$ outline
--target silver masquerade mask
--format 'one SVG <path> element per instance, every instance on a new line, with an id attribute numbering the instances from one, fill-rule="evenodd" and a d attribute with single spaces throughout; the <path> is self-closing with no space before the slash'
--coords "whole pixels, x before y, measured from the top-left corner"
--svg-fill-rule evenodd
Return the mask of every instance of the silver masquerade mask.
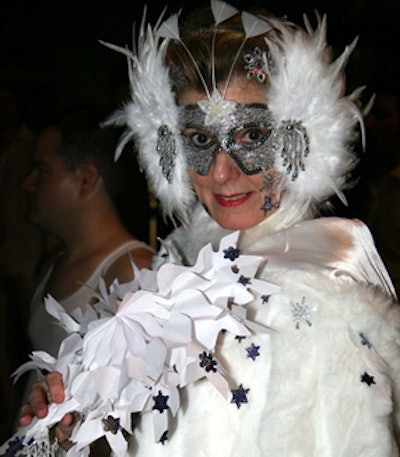
<path id="1" fill-rule="evenodd" d="M 231 157 L 245 174 L 250 175 L 272 168 L 274 164 L 275 151 L 272 142 L 272 134 L 274 127 L 274 119 L 267 106 L 263 104 L 236 104 L 225 114 L 224 123 L 218 122 L 212 123 L 206 122 L 207 113 L 198 105 L 184 105 L 179 107 L 179 126 L 183 140 L 183 147 L 188 166 L 197 173 L 204 176 L 208 173 L 211 164 L 216 154 L 220 151 L 224 151 Z"/>

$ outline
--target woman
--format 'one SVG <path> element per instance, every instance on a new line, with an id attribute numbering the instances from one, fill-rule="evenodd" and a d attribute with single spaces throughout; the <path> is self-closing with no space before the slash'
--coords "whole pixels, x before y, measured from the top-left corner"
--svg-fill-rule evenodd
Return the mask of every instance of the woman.
<path id="1" fill-rule="evenodd" d="M 256 325 L 243 341 L 241 333 L 220 332 L 215 346 L 199 355 L 199 365 L 205 368 L 203 379 L 187 383 L 180 391 L 181 408 L 169 406 L 172 389 L 153 394 L 153 414 L 143 413 L 135 425 L 126 455 L 255 456 L 398 456 L 399 428 L 399 392 L 396 383 L 400 368 L 399 311 L 391 281 L 374 247 L 368 229 L 359 221 L 316 217 L 332 195 L 341 193 L 356 159 L 351 148 L 361 116 L 355 103 L 358 93 L 344 98 L 343 66 L 353 46 L 333 63 L 325 41 L 325 20 L 321 21 L 316 32 L 306 31 L 264 13 L 240 13 L 223 2 L 213 1 L 211 10 L 194 14 L 180 34 L 175 15 L 155 29 L 142 30 L 137 56 L 123 50 L 131 60 L 132 101 L 109 121 L 129 126 L 120 148 L 133 136 L 139 143 L 140 161 L 167 215 L 179 217 L 185 224 L 170 236 L 154 265 L 179 255 L 189 265 L 194 263 L 198 252 L 207 241 L 217 245 L 226 234 L 240 230 L 238 243 L 222 251 L 233 260 L 243 254 L 257 257 L 257 277 L 279 288 L 268 294 L 256 293 L 247 308 L 247 318 Z M 165 417 L 169 410 L 176 416 L 164 428 L 157 421 L 155 439 L 152 424 L 154 414 Z M 214 386 L 212 375 L 222 375 L 229 387 L 227 396 Z M 51 374 L 48 387 L 52 399 L 59 390 L 59 376 Z M 33 412 L 45 406 L 39 390 L 35 389 Z M 253 278 L 240 277 L 240 281 L 251 290 Z M 110 432 L 112 418 L 108 416 L 105 426 Z M 166 37 L 159 48 L 158 37 Z"/>

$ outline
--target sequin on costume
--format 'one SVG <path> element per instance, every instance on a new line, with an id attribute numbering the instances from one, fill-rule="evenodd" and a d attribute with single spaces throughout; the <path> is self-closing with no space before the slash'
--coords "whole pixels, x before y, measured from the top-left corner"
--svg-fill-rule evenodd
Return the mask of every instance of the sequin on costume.
<path id="1" fill-rule="evenodd" d="M 248 394 L 250 390 L 249 388 L 245 389 L 241 383 L 238 388 L 239 389 L 231 390 L 232 394 L 232 398 L 231 403 L 235 403 L 236 404 L 238 409 L 240 408 L 243 403 L 248 403 L 247 394 Z"/>

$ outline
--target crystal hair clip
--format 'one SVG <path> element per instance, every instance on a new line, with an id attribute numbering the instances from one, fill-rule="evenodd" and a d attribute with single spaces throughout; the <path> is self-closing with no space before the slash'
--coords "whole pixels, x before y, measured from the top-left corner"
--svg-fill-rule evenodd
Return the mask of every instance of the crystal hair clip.
<path id="1" fill-rule="evenodd" d="M 253 53 L 246 53 L 244 56 L 245 64 L 244 69 L 247 70 L 247 79 L 256 79 L 258 82 L 263 83 L 265 82 L 268 74 L 269 74 L 270 62 L 270 55 L 263 51 L 260 47 L 256 46 L 253 51 Z"/>

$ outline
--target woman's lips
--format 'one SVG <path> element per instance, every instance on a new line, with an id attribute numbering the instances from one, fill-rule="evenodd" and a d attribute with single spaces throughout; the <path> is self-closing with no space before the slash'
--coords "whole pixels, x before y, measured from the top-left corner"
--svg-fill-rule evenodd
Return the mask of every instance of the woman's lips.
<path id="1" fill-rule="evenodd" d="M 227 207 L 234 207 L 239 206 L 246 202 L 250 197 L 252 193 L 253 192 L 249 192 L 245 193 L 241 193 L 229 195 L 215 194 L 214 195 L 215 200 L 222 206 Z"/>

